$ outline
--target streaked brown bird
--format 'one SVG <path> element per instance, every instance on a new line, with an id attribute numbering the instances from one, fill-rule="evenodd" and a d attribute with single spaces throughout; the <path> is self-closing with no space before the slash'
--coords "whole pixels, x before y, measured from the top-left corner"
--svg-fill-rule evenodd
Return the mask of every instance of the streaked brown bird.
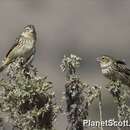
<path id="1" fill-rule="evenodd" d="M 100 65 L 102 74 L 109 79 L 113 81 L 120 81 L 121 83 L 130 87 L 130 69 L 129 69 L 124 61 L 118 60 L 112 57 L 106 55 L 102 55 L 104 56 L 99 57 L 96 59 L 97 61 Z"/>
<path id="2" fill-rule="evenodd" d="M 16 58 L 21 57 L 23 58 L 24 62 L 28 61 L 34 54 L 36 49 L 35 50 L 36 38 L 36 31 L 34 25 L 28 25 L 24 27 L 24 30 L 19 37 L 20 38 L 17 38 L 15 43 L 11 48 L 6 55 L 0 68 L 0 72 L 4 70 L 8 65 L 14 61 L 15 61 Z"/>

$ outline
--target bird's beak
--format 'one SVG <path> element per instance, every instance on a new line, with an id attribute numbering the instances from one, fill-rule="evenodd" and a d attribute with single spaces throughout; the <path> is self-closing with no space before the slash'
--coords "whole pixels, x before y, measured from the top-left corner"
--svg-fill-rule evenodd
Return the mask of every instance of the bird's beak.
<path id="1" fill-rule="evenodd" d="M 97 56 L 96 60 L 99 64 L 100 61 L 100 58 L 98 57 Z"/>

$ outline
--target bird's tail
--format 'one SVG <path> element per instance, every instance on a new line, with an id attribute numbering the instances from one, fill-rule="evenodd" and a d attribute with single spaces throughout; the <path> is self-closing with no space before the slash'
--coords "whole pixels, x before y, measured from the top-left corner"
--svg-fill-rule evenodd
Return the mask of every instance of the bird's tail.
<path id="1" fill-rule="evenodd" d="M 6 67 L 6 65 L 4 64 L 0 66 L 0 72 L 2 72 Z"/>
<path id="2" fill-rule="evenodd" d="M 4 60 L 1 66 L 0 67 L 0 72 L 2 72 L 7 66 L 10 62 L 10 60 L 11 59 L 8 58 L 4 59 Z"/>

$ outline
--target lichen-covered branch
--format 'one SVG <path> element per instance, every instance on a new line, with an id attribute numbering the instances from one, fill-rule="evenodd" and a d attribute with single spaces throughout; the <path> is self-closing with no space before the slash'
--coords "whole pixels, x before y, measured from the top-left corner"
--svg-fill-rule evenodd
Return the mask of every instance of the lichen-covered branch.
<path id="1" fill-rule="evenodd" d="M 84 83 L 84 82 L 80 80 L 80 77 L 78 73 L 77 72 L 77 68 L 81 66 L 80 65 L 81 58 L 75 55 L 71 54 L 69 57 L 65 56 L 64 57 L 62 61 L 61 68 L 66 74 L 65 94 L 66 100 L 67 110 L 66 108 L 67 113 L 68 125 L 67 130 L 84 130 L 83 124 L 83 120 L 86 119 L 87 119 L 88 113 L 88 108 L 89 106 L 96 97 L 98 97 L 99 93 L 99 88 L 95 86 L 94 87 L 90 87 L 89 85 Z"/>
<path id="2" fill-rule="evenodd" d="M 1 102 L 1 111 L 9 113 L 10 122 L 14 125 L 13 126 L 19 128 L 17 129 L 26 130 L 52 130 L 53 128 L 53 122 L 57 115 L 58 110 L 59 108 L 56 104 L 55 99 L 55 95 L 52 89 L 53 86 L 51 82 L 47 81 L 47 77 L 41 78 L 43 77 L 38 76 L 36 68 L 35 68 L 31 65 L 24 67 L 21 64 L 22 60 L 23 59 L 19 58 L 17 60 L 10 65 L 9 66 L 6 71 L 5 77 L 2 78 L 0 82 L 0 87 L 4 88 L 3 89 L 1 96 L 2 101 Z"/>
<path id="3" fill-rule="evenodd" d="M 112 94 L 112 95 L 117 106 L 117 116 L 119 121 L 127 120 L 130 121 L 130 109 L 128 105 L 127 104 L 127 99 L 129 96 L 129 90 L 126 88 L 125 87 L 120 81 L 117 81 L 113 82 L 111 81 L 107 86 L 106 88 L 109 90 L 110 94 Z M 121 127 L 118 127 L 119 130 L 121 130 Z"/>

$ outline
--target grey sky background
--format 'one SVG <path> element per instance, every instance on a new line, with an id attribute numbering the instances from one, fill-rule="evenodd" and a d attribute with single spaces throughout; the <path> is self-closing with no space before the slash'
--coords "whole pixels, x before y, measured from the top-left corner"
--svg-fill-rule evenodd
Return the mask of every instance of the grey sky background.
<path id="1" fill-rule="evenodd" d="M 0 0 L 0 59 L 1 61 L 8 50 L 14 43 L 16 38 L 22 31 L 24 26 L 28 24 L 35 24 L 38 36 L 37 47 L 37 52 L 35 58 L 34 63 L 37 67 L 39 71 L 42 76 L 48 75 L 49 80 L 53 81 L 54 83 L 57 98 L 59 101 L 64 89 L 65 80 L 64 82 L 64 74 L 60 70 L 59 66 L 62 58 L 64 54 L 68 55 L 71 53 L 75 54 L 83 58 L 79 71 L 83 80 L 91 84 L 95 84 L 104 85 L 107 81 L 101 74 L 98 66 L 95 60 L 96 57 L 103 54 L 107 54 L 121 59 L 125 59 L 129 67 L 130 65 L 130 0 Z M 116 112 L 116 108 L 111 101 L 111 97 L 104 88 L 104 101 L 103 105 L 104 113 L 104 119 L 108 119 L 112 118 L 114 112 Z M 66 123 L 65 120 L 66 120 L 64 115 L 60 115 L 60 116 L 56 125 L 57 130 L 65 130 Z M 91 108 L 90 119 L 99 119 L 98 110 L 98 104 L 95 102 Z M 112 130 L 110 127 L 105 130 Z"/>

